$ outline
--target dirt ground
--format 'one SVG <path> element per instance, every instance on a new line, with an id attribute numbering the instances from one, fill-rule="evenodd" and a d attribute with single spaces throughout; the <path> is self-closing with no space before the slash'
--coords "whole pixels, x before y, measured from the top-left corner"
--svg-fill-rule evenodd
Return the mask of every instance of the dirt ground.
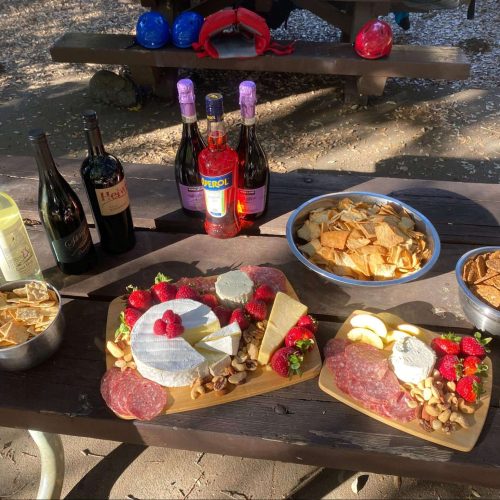
<path id="1" fill-rule="evenodd" d="M 390 79 L 383 96 L 371 99 L 367 107 L 344 105 L 342 97 L 342 80 L 338 77 L 207 71 L 179 72 L 193 79 L 197 89 L 199 118 L 204 118 L 203 97 L 210 90 L 224 93 L 230 139 L 234 145 L 238 128 L 237 88 L 241 79 L 254 79 L 259 89 L 258 122 L 260 138 L 273 170 L 283 172 L 299 169 L 319 169 L 389 176 L 500 183 L 500 169 L 498 113 L 500 101 L 500 80 L 497 0 L 482 0 L 477 3 L 476 20 L 466 20 L 465 8 L 411 16 L 412 28 L 406 33 L 394 25 L 395 43 L 462 46 L 472 61 L 471 79 L 461 82 Z M 155 98 L 146 99 L 139 107 L 124 110 L 90 100 L 88 80 L 100 66 L 51 63 L 47 47 L 64 32 L 75 31 L 131 33 L 141 9 L 137 4 L 107 0 L 20 0 L 0 3 L 0 166 L 2 155 L 30 155 L 26 132 L 35 125 L 47 129 L 55 156 L 83 158 L 85 151 L 79 113 L 90 106 L 98 111 L 107 148 L 126 162 L 172 164 L 180 136 L 178 107 Z M 65 436 L 66 474 L 63 496 L 69 498 L 227 498 L 241 500 L 256 498 L 499 498 L 500 490 L 446 484 L 374 474 L 341 474 L 306 466 L 136 446 Z M 34 498 L 38 486 L 39 454 L 26 431 L 0 428 L 0 498 Z M 313 40 L 339 40 L 339 31 L 304 11 L 294 11 L 286 29 L 276 30 L 275 36 Z"/>

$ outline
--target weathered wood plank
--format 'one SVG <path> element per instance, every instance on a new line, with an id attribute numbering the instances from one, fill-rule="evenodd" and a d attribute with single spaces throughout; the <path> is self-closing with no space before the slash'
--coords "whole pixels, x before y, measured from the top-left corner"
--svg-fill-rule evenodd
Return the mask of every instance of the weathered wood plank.
<path id="1" fill-rule="evenodd" d="M 466 79 L 469 75 L 470 65 L 460 48 L 451 47 L 394 46 L 389 57 L 377 60 L 365 60 L 356 55 L 350 44 L 336 44 L 321 42 L 309 42 L 299 41 L 295 44 L 293 53 L 284 57 L 272 54 L 251 58 L 232 58 L 228 59 L 198 58 L 195 52 L 168 46 L 152 51 L 134 44 L 134 37 L 130 35 L 78 33 L 66 33 L 49 49 L 54 62 L 69 62 L 149 66 L 164 67 L 284 72 L 319 74 L 362 75 L 366 74 L 379 76 L 429 78 L 440 79 Z"/>
<path id="2" fill-rule="evenodd" d="M 455 264 L 460 256 L 472 247 L 459 245 L 443 245 L 441 256 L 435 267 L 424 279 L 395 287 L 388 287 L 377 291 L 360 287 L 340 287 L 328 282 L 303 266 L 292 254 L 284 238 L 272 237 L 242 236 L 228 240 L 219 240 L 203 235 L 174 235 L 137 231 L 138 246 L 130 253 L 117 257 L 100 254 L 101 260 L 98 268 L 83 276 L 63 276 L 56 267 L 43 231 L 30 230 L 30 234 L 46 277 L 67 296 L 110 300 L 124 293 L 126 285 L 150 286 L 156 274 L 161 271 L 175 279 L 185 276 L 215 275 L 246 264 L 269 265 L 277 267 L 285 273 L 300 297 L 307 303 L 312 313 L 343 320 L 355 309 L 389 310 L 414 323 L 447 328 L 471 328 L 464 317 L 458 301 L 457 288 L 454 272 Z"/>
<path id="3" fill-rule="evenodd" d="M 500 430 L 500 411 L 498 407 L 498 373 L 496 374 L 495 397 L 482 435 L 476 447 L 466 454 L 446 449 L 407 435 L 373 420 L 330 398 L 320 391 L 315 379 L 289 388 L 233 403 L 196 411 L 161 417 L 150 423 L 125 421 L 116 418 L 105 406 L 99 394 L 99 381 L 105 369 L 104 355 L 95 345 L 95 339 L 102 340 L 108 304 L 104 302 L 74 300 L 65 304 L 63 309 L 67 322 L 64 340 L 60 350 L 49 360 L 38 367 L 19 373 L 3 373 L 0 388 L 0 425 L 144 444 L 285 461 L 417 477 L 500 487 L 500 450 L 494 437 Z M 335 331 L 337 325 L 321 323 L 320 337 L 322 342 Z"/>
<path id="4" fill-rule="evenodd" d="M 269 209 L 268 214 L 253 228 L 246 232 L 250 234 L 284 235 L 287 217 L 297 206 L 315 196 L 344 190 L 373 192 L 390 195 L 408 203 L 426 215 L 435 225 L 443 241 L 485 245 L 500 244 L 500 189 L 498 185 L 478 183 L 469 183 L 345 175 L 334 173 L 293 172 L 285 174 L 272 173 Z M 131 200 L 135 227 L 171 232 L 197 233 L 204 232 L 200 221 L 185 216 L 179 206 L 172 165 L 148 165 L 126 164 L 126 171 Z M 27 157 L 11 157 L 1 156 L 0 161 L 0 177 L 2 188 L 15 198 L 25 217 L 38 220 L 37 207 L 38 178 L 33 158 Z M 60 159 L 58 163 L 61 171 L 77 192 L 91 221 L 87 200 L 79 174 L 80 161 Z"/>

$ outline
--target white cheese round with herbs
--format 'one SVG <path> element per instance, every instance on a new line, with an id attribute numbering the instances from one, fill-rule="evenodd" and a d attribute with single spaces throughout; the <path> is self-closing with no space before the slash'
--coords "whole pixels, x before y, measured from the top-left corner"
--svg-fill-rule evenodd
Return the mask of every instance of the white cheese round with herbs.
<path id="1" fill-rule="evenodd" d="M 400 381 L 410 383 L 416 384 L 428 377 L 432 373 L 436 360 L 436 355 L 432 348 L 420 340 L 410 335 L 395 342 L 389 360 L 395 374 Z"/>
<path id="2" fill-rule="evenodd" d="M 253 294 L 254 288 L 254 284 L 247 274 L 239 270 L 235 270 L 219 275 L 215 284 L 215 288 L 217 296 L 223 304 L 233 309 L 242 306 L 250 300 Z"/>
<path id="3" fill-rule="evenodd" d="M 220 329 L 220 324 L 216 316 L 209 307 L 197 301 L 186 299 L 177 299 L 153 306 L 141 316 L 134 326 L 131 333 L 131 351 L 138 370 L 143 377 L 168 387 L 178 387 L 190 385 L 197 377 L 203 377 L 209 375 L 209 364 L 208 359 L 190 345 L 198 342 L 209 334 Z M 153 330 L 154 322 L 162 317 L 163 313 L 168 310 L 172 310 L 181 317 L 184 328 L 184 332 L 181 336 L 171 339 L 161 335 L 156 335 Z"/>

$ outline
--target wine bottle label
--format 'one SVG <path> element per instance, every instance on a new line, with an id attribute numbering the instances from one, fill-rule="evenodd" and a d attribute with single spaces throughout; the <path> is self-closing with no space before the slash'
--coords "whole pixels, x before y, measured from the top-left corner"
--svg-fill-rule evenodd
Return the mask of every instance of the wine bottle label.
<path id="1" fill-rule="evenodd" d="M 7 281 L 12 281 L 33 276 L 39 272 L 39 267 L 36 257 L 33 252 L 32 247 L 27 235 L 21 218 L 16 218 L 16 221 L 11 225 L 0 231 L 0 268 L 4 276 Z"/>
<path id="2" fill-rule="evenodd" d="M 226 215 L 232 191 L 233 180 L 233 176 L 232 172 L 219 176 L 212 177 L 210 176 L 201 176 L 202 186 L 204 191 L 206 208 L 207 212 L 212 216 L 218 218 L 224 217 Z"/>
<path id="3" fill-rule="evenodd" d="M 125 179 L 124 179 L 114 186 L 103 189 L 95 189 L 96 194 L 101 214 L 104 216 L 110 216 L 118 214 L 122 212 L 128 208 L 130 203 L 127 187 Z"/>
<path id="4" fill-rule="evenodd" d="M 69 235 L 62 238 L 52 241 L 52 247 L 57 260 L 63 263 L 74 263 L 84 258 L 89 251 L 92 244 L 90 232 L 86 221 L 83 221 L 79 228 Z"/>
<path id="5" fill-rule="evenodd" d="M 204 212 L 205 208 L 205 203 L 204 196 L 203 187 L 199 186 L 190 186 L 184 185 L 179 183 L 179 188 L 181 196 L 181 202 L 183 207 L 188 210 L 195 211 Z"/>
<path id="6" fill-rule="evenodd" d="M 244 215 L 254 214 L 263 212 L 266 204 L 267 186 L 266 185 L 255 189 L 238 189 L 238 213 Z"/>

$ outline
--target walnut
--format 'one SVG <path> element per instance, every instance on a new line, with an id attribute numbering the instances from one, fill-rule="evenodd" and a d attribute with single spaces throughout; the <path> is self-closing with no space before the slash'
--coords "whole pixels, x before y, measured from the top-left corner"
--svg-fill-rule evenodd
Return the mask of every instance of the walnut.
<path id="1" fill-rule="evenodd" d="M 226 378 L 221 376 L 217 376 L 219 377 L 214 377 L 213 382 L 214 390 L 216 395 L 221 396 L 227 393 L 228 391 L 228 382 Z"/>

